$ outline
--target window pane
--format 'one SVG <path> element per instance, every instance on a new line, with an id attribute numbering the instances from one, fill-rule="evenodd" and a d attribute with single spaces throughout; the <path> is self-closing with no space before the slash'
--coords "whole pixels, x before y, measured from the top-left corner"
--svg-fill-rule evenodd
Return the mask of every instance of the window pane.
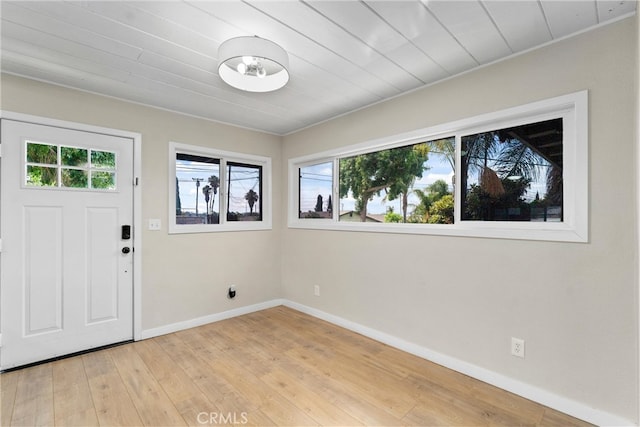
<path id="1" fill-rule="evenodd" d="M 227 168 L 228 192 L 227 221 L 262 221 L 262 216 L 261 182 L 262 174 L 262 166 L 228 163 Z"/>
<path id="2" fill-rule="evenodd" d="M 91 171 L 91 188 L 95 189 L 116 190 L 116 173 L 112 172 L 96 171 Z"/>
<path id="3" fill-rule="evenodd" d="M 111 152 L 100 151 L 92 150 L 91 153 L 91 168 L 110 169 L 116 169 L 116 157 L 115 153 Z"/>
<path id="4" fill-rule="evenodd" d="M 219 214 L 220 160 L 213 158 L 182 153 L 176 153 L 176 224 L 219 224 Z"/>
<path id="5" fill-rule="evenodd" d="M 562 179 L 563 125 L 561 118 L 476 134 L 462 137 L 462 168 L 461 172 L 462 204 L 461 216 L 463 220 L 495 221 L 563 221 L 563 183 Z"/>
<path id="6" fill-rule="evenodd" d="M 340 159 L 339 163 L 340 221 L 435 223 L 453 223 L 453 182 L 455 159 L 455 139 L 452 137 Z"/>
<path id="7" fill-rule="evenodd" d="M 87 188 L 88 184 L 88 174 L 86 170 L 74 169 L 61 169 L 62 185 L 63 187 L 78 188 Z"/>
<path id="8" fill-rule="evenodd" d="M 88 163 L 88 150 L 79 148 L 67 147 L 62 146 L 61 149 L 61 164 L 65 166 L 73 166 L 86 167 Z"/>
<path id="9" fill-rule="evenodd" d="M 50 187 L 107 189 L 112 190 L 116 188 L 116 177 L 115 166 L 116 156 L 114 152 L 94 151 L 87 148 L 60 146 L 59 151 L 57 145 L 27 142 L 26 147 L 27 168 L 26 185 L 38 187 L 45 186 Z M 112 169 L 108 171 L 93 171 L 89 169 Z M 61 182 L 58 183 L 58 170 L 60 171 Z M 58 169 L 58 162 L 62 166 Z M 51 164 L 51 167 L 42 166 Z"/>
<path id="10" fill-rule="evenodd" d="M 27 165 L 27 171 L 26 184 L 30 186 L 57 186 L 57 167 L 47 167 Z"/>
<path id="11" fill-rule="evenodd" d="M 57 165 L 57 146 L 53 145 L 27 142 L 26 146 L 27 154 L 26 158 L 28 163 L 35 163 L 53 165 Z"/>
<path id="12" fill-rule="evenodd" d="M 299 218 L 332 218 L 332 213 L 333 209 L 332 202 L 333 176 L 333 162 L 327 162 L 299 168 Z"/>

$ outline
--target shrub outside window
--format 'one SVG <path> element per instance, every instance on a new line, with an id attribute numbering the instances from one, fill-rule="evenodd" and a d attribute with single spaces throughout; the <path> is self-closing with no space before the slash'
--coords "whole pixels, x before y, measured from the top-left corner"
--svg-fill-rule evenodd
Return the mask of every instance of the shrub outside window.
<path id="1" fill-rule="evenodd" d="M 454 222 L 453 205 L 455 149 L 455 138 L 449 137 L 347 157 L 339 159 L 339 190 L 341 210 L 339 220 L 346 221 L 397 223 L 437 223 L 450 224 Z"/>
<path id="2" fill-rule="evenodd" d="M 461 210 L 462 220 L 497 221 L 562 221 L 563 205 L 563 118 L 557 118 L 523 125 L 462 136 L 461 161 L 461 176 L 462 198 Z"/>
<path id="3" fill-rule="evenodd" d="M 339 230 L 427 234 L 583 242 L 588 240 L 587 165 L 587 92 L 583 91 L 510 109 L 458 121 L 289 161 L 290 197 L 289 226 L 295 228 L 315 228 Z M 325 200 L 332 200 L 330 210 Z"/>
<path id="4" fill-rule="evenodd" d="M 271 229 L 271 159 L 264 157 L 223 151 L 172 142 L 169 151 L 169 186 L 170 190 L 169 205 L 169 233 L 187 233 Z"/>
<path id="5" fill-rule="evenodd" d="M 31 141 L 25 141 L 25 168 L 24 183 L 26 187 L 36 188 L 79 189 L 95 191 L 110 190 L 116 190 L 117 166 L 115 152 L 105 151 L 79 147 L 73 147 L 62 145 Z"/>

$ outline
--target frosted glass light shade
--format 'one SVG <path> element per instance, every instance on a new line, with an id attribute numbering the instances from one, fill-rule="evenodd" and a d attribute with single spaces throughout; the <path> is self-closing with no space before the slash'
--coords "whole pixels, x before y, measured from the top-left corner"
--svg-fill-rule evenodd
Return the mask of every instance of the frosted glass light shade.
<path id="1" fill-rule="evenodd" d="M 256 36 L 252 37 L 239 37 L 230 39 L 222 43 L 218 50 L 219 63 L 218 68 L 218 74 L 227 84 L 238 89 L 251 92 L 270 92 L 281 88 L 286 85 L 289 80 L 288 66 L 289 68 L 288 56 L 285 50 L 274 42 Z M 238 67 L 239 63 L 245 66 Z"/>

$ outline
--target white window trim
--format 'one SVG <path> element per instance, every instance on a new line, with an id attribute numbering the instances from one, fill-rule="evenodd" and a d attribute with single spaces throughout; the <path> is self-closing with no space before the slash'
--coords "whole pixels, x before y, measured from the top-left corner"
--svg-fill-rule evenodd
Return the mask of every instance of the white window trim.
<path id="1" fill-rule="evenodd" d="M 169 142 L 169 209 L 168 214 L 169 234 L 223 232 L 235 231 L 272 230 L 272 179 L 271 158 L 221 150 L 175 142 Z M 223 212 L 226 212 L 226 197 L 228 184 L 224 173 L 220 173 L 220 224 L 176 224 L 175 212 L 176 208 L 175 196 L 176 190 L 176 153 L 181 153 L 197 155 L 220 159 L 220 171 L 226 170 L 227 163 L 231 162 L 262 166 L 262 194 L 260 195 L 262 204 L 262 221 L 227 221 Z"/>
<path id="2" fill-rule="evenodd" d="M 319 153 L 288 160 L 289 190 L 288 228 L 293 228 L 437 235 L 575 242 L 588 242 L 588 93 L 587 90 L 443 124 Z M 332 219 L 299 218 L 298 195 L 299 189 L 298 179 L 299 167 L 334 160 L 333 198 L 339 206 L 338 187 L 338 162 L 340 158 L 452 136 L 456 136 L 456 173 L 461 170 L 460 149 L 461 136 L 544 119 L 553 117 L 564 117 L 563 136 L 563 204 L 564 213 L 563 222 L 554 222 L 460 221 L 461 189 L 457 185 L 455 197 L 455 224 L 368 223 L 339 222 L 339 211 L 334 210 Z"/>

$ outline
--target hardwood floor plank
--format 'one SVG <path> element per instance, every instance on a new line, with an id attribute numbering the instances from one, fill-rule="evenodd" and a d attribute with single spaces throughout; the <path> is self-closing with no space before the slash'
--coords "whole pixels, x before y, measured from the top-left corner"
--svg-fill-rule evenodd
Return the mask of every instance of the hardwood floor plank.
<path id="1" fill-rule="evenodd" d="M 272 420 L 272 424 L 260 424 L 263 425 L 291 426 L 318 426 L 319 424 L 315 420 L 310 417 L 301 409 L 294 404 L 289 402 L 283 398 L 275 398 L 264 401 L 259 411 Z M 253 419 L 254 415 L 253 411 L 248 413 L 249 419 Z"/>
<path id="2" fill-rule="evenodd" d="M 511 419 L 518 419 L 528 424 L 537 424 L 542 417 L 545 408 L 529 400 L 491 385 L 475 381 L 471 388 L 470 397 L 476 400 L 480 403 L 485 404 L 502 412 Z"/>
<path id="3" fill-rule="evenodd" d="M 240 412 L 256 408 L 248 398 L 240 393 L 213 367 L 222 356 L 220 352 L 208 345 L 207 340 L 198 333 L 196 329 L 180 332 L 167 339 L 179 341 L 173 344 L 173 360 L 194 378 L 207 397 L 222 409 Z"/>
<path id="4" fill-rule="evenodd" d="M 364 399 L 358 393 L 351 385 L 327 375 L 322 375 L 316 372 L 311 371 L 298 377 L 300 384 L 309 385 L 313 385 L 313 390 L 323 399 L 346 412 L 361 423 L 368 426 L 394 426 L 402 424 L 400 418 L 393 416 L 383 408 L 375 405 Z"/>
<path id="5" fill-rule="evenodd" d="M 98 426 L 99 424 L 94 404 L 91 395 L 90 390 L 83 363 L 81 358 L 70 358 L 57 361 L 52 363 L 53 371 L 53 389 L 55 420 L 55 425 L 78 426 Z"/>
<path id="6" fill-rule="evenodd" d="M 81 356 L 99 423 L 102 426 L 141 426 L 143 423 L 129 395 L 126 387 L 107 350 L 103 350 Z"/>
<path id="7" fill-rule="evenodd" d="M 198 387 L 180 367 L 175 365 L 172 359 L 156 341 L 146 340 L 134 344 L 135 349 L 174 405 L 184 420 L 190 425 L 201 425 L 200 420 L 206 420 L 212 418 L 208 415 L 200 415 L 204 413 L 221 412 L 217 406 L 206 397 Z"/>
<path id="8" fill-rule="evenodd" d="M 420 389 L 428 389 L 438 386 L 465 398 L 465 399 L 482 401 L 489 414 L 494 413 L 496 417 L 504 418 L 508 424 L 514 417 L 526 424 L 535 424 L 541 418 L 545 408 L 533 402 L 485 383 L 480 382 L 472 378 L 411 355 L 407 354 L 387 346 L 372 362 L 378 364 L 386 366 L 392 366 L 396 365 L 399 372 Z"/>
<path id="9" fill-rule="evenodd" d="M 0 425 L 7 426 L 11 424 L 11 423 L 16 395 L 18 380 L 20 373 L 18 370 L 0 375 Z"/>
<path id="10" fill-rule="evenodd" d="M 202 328 L 196 328 L 192 332 L 198 336 L 197 343 L 198 356 L 204 358 L 210 369 L 214 371 L 220 379 L 226 382 L 236 393 L 244 398 L 249 404 L 241 411 L 251 414 L 258 409 L 278 425 L 317 425 L 317 423 L 302 410 L 291 403 L 274 390 L 266 386 L 264 382 L 247 370 L 231 356 L 227 353 L 221 351 L 202 333 Z M 243 345 L 239 341 L 237 345 Z"/>
<path id="11" fill-rule="evenodd" d="M 51 364 L 46 364 L 19 371 L 20 373 L 17 384 L 15 401 L 11 424 L 18 426 L 46 426 L 55 424 L 54 416 L 53 399 L 53 387 L 52 368 Z"/>
<path id="12" fill-rule="evenodd" d="M 562 426 L 567 427 L 583 427 L 590 426 L 590 424 L 565 414 L 559 412 L 549 408 L 546 408 L 542 419 L 538 425 L 541 427 Z"/>
<path id="13" fill-rule="evenodd" d="M 346 412 L 366 425 L 400 425 L 400 418 L 392 415 L 380 401 L 363 395 L 362 390 L 352 383 L 346 380 L 321 364 L 310 363 L 309 357 L 293 350 L 286 353 L 284 358 L 280 365 L 288 373 L 295 374 L 302 384 L 312 384 L 315 392 L 319 394 L 327 401 L 339 406 Z"/>
<path id="14" fill-rule="evenodd" d="M 169 425 L 174 426 L 187 425 L 182 417 L 135 350 L 135 345 L 120 346 L 108 350 L 136 408 L 144 425 L 151 426 Z"/>
<path id="15" fill-rule="evenodd" d="M 328 349 L 297 348 L 287 353 L 295 356 L 322 371 L 324 375 L 332 376 L 352 388 L 354 394 L 376 406 L 383 408 L 392 415 L 398 418 L 403 418 L 415 404 L 415 398 L 411 395 L 415 393 L 410 385 L 404 385 L 391 380 L 382 373 L 365 369 L 355 359 L 347 363 L 347 359 Z M 379 387 L 382 383 L 385 387 Z"/>
<path id="16" fill-rule="evenodd" d="M 242 415 L 246 414 L 247 421 L 246 425 L 253 426 L 278 425 L 259 409 L 249 411 L 250 403 L 242 396 L 238 394 L 224 381 L 219 378 L 215 371 L 211 369 L 209 364 L 192 352 L 186 342 L 191 342 L 193 346 L 198 346 L 204 353 L 205 347 L 200 344 L 198 336 L 193 330 L 188 330 L 177 333 L 154 338 L 173 361 L 175 365 L 181 367 L 183 370 L 202 392 L 215 406 L 204 408 L 198 408 L 199 412 L 222 415 L 228 419 L 230 415 L 242 420 Z"/>
<path id="17" fill-rule="evenodd" d="M 428 418 L 435 415 L 439 420 L 446 420 L 447 425 L 505 426 L 536 426 L 535 420 L 519 418 L 497 408 L 456 393 L 448 391 L 445 387 L 434 387 L 431 391 L 427 391 L 420 396 L 419 402 L 413 410 L 413 414 L 420 414 L 420 416 Z"/>
<path id="18" fill-rule="evenodd" d="M 253 337 L 255 334 L 248 332 L 242 328 L 236 328 L 232 331 L 229 331 L 224 328 L 200 328 L 197 331 L 203 339 L 209 342 L 209 347 L 206 351 L 213 351 L 217 354 L 223 354 L 227 357 L 236 360 L 242 364 L 244 368 L 258 376 L 268 373 L 274 364 L 278 362 L 280 358 L 279 353 L 272 353 L 266 348 L 261 345 L 256 345 Z M 238 340 L 238 336 L 245 336 L 242 341 Z M 260 341 L 264 343 L 263 339 L 267 338 L 261 336 Z"/>
<path id="19" fill-rule="evenodd" d="M 261 378 L 265 383 L 289 400 L 291 403 L 300 408 L 312 418 L 320 425 L 363 425 L 361 422 L 342 410 L 339 406 L 323 398 L 312 390 L 317 388 L 322 385 L 310 383 L 302 384 L 299 380 L 283 371 L 278 369 L 272 371 Z"/>

